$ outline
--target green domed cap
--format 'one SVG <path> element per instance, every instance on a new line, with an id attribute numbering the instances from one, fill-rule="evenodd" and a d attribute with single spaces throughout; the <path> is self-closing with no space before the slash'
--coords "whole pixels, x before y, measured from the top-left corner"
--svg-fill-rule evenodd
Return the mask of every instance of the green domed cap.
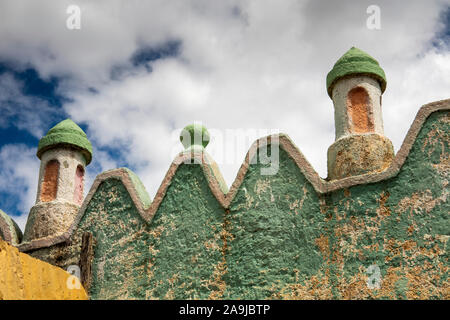
<path id="1" fill-rule="evenodd" d="M 353 47 L 345 53 L 335 64 L 332 70 L 328 74 L 326 83 L 329 96 L 332 97 L 332 89 L 337 80 L 345 76 L 352 75 L 367 75 L 379 81 L 382 93 L 385 91 L 387 82 L 384 70 L 380 67 L 378 62 L 372 57 L 358 48 Z"/>
<path id="2" fill-rule="evenodd" d="M 180 134 L 180 140 L 183 145 L 186 149 L 192 146 L 202 146 L 204 149 L 208 144 L 210 139 L 210 135 L 206 127 L 200 124 L 190 124 L 183 129 Z"/>
<path id="3" fill-rule="evenodd" d="M 40 159 L 43 153 L 48 150 L 54 148 L 58 146 L 69 146 L 80 150 L 84 156 L 86 160 L 86 166 L 90 163 L 92 159 L 92 146 L 85 133 L 77 124 L 70 119 L 66 119 L 55 126 L 49 130 L 47 134 L 40 140 L 38 146 L 37 157 Z"/>

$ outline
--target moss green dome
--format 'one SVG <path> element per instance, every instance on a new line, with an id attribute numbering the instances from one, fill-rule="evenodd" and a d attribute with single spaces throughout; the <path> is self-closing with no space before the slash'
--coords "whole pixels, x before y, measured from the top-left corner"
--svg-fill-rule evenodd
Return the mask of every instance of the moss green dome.
<path id="1" fill-rule="evenodd" d="M 328 73 L 326 83 L 329 96 L 332 97 L 332 89 L 337 80 L 345 76 L 352 75 L 365 75 L 375 78 L 380 84 L 382 94 L 385 91 L 387 82 L 384 71 L 376 60 L 365 52 L 357 48 L 353 47 L 345 53 L 335 64 L 332 70 Z"/>
<path id="2" fill-rule="evenodd" d="M 210 135 L 206 127 L 202 125 L 198 124 L 190 124 L 183 129 L 180 134 L 180 140 L 183 145 L 186 149 L 192 146 L 202 146 L 204 149 L 208 144 L 210 139 Z"/>
<path id="3" fill-rule="evenodd" d="M 70 119 L 65 119 L 67 120 L 62 121 L 48 131 L 48 133 L 39 141 L 37 155 L 40 160 L 43 153 L 48 150 L 60 146 L 69 146 L 77 149 L 81 151 L 84 156 L 86 160 L 86 166 L 90 163 L 92 159 L 92 146 L 85 133 L 77 124 Z"/>

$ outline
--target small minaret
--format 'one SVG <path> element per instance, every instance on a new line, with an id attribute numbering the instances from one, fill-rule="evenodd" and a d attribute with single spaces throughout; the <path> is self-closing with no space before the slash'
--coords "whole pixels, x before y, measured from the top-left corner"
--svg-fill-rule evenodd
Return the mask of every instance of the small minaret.
<path id="1" fill-rule="evenodd" d="M 180 142 L 182 143 L 186 150 L 185 152 L 191 152 L 196 151 L 203 152 L 206 147 L 209 143 L 210 139 L 210 134 L 206 127 L 199 123 L 195 123 L 186 126 L 180 133 Z"/>
<path id="2" fill-rule="evenodd" d="M 206 127 L 199 123 L 194 123 L 183 128 L 180 134 L 180 141 L 185 149 L 181 154 L 181 155 L 190 157 L 184 159 L 184 163 L 192 164 L 193 163 L 200 164 L 199 162 L 194 160 L 193 158 L 195 154 L 201 155 L 201 162 L 209 168 L 209 172 L 214 176 L 219 187 L 223 194 L 228 194 L 228 187 L 215 161 L 205 150 L 210 141 L 210 134 Z"/>
<path id="3" fill-rule="evenodd" d="M 39 142 L 37 156 L 41 161 L 36 204 L 31 208 L 24 234 L 24 242 L 56 235 L 67 231 L 74 220 L 83 200 L 84 194 L 84 181 L 85 167 L 92 161 L 92 146 L 83 130 L 69 118 L 55 125 Z"/>
<path id="4" fill-rule="evenodd" d="M 368 173 L 382 171 L 391 165 L 394 155 L 392 143 L 384 134 L 381 107 L 381 97 L 386 87 L 386 78 L 383 70 L 375 59 L 359 49 L 352 47 L 335 64 L 333 68 L 327 75 L 327 91 L 333 101 L 335 112 L 335 142 L 328 148 L 328 179 L 333 180 Z"/>

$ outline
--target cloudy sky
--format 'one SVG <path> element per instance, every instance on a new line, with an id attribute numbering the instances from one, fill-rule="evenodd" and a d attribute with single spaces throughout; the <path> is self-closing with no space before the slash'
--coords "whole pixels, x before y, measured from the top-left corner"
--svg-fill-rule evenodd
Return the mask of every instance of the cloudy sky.
<path id="1" fill-rule="evenodd" d="M 202 0 L 102 1 L 58 0 L 48 1 L 0 0 L 0 208 L 9 214 L 24 228 L 27 215 L 36 198 L 39 162 L 35 154 L 39 139 L 56 123 L 70 117 L 84 129 L 94 146 L 94 161 L 87 169 L 88 176 L 85 189 L 89 190 L 95 176 L 105 170 L 126 166 L 138 173 L 153 198 L 176 152 L 183 150 L 177 139 L 181 128 L 192 122 L 201 122 L 210 130 L 212 138 L 207 150 L 217 161 L 228 185 L 232 183 L 250 145 L 257 138 L 278 131 L 288 134 L 320 175 L 326 177 L 326 151 L 334 140 L 334 114 L 332 102 L 326 93 L 325 78 L 335 61 L 353 45 L 374 56 L 386 72 L 388 84 L 382 100 L 385 132 L 398 150 L 420 106 L 426 103 L 450 97 L 450 0 L 397 1 L 245 0 Z M 367 28 L 374 11 L 366 12 L 370 4 L 380 8 L 380 29 Z M 79 29 L 69 29 L 74 23 L 70 5 L 76 5 L 81 12 Z"/>

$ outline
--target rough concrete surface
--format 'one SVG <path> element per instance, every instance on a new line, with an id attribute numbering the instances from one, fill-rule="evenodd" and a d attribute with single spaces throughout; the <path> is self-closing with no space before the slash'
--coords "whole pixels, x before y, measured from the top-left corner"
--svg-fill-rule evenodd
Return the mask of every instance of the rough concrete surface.
<path id="1" fill-rule="evenodd" d="M 66 200 L 59 201 L 45 202 L 37 204 L 31 208 L 24 233 L 24 242 L 28 242 L 34 240 L 65 233 L 72 224 L 80 207 Z"/>
<path id="2" fill-rule="evenodd" d="M 334 143 L 329 147 L 327 155 L 328 159 L 328 178 L 332 180 L 374 172 L 380 172 L 388 168 L 391 164 L 394 157 L 394 150 L 390 140 L 378 134 L 356 134 L 341 138 Z"/>

